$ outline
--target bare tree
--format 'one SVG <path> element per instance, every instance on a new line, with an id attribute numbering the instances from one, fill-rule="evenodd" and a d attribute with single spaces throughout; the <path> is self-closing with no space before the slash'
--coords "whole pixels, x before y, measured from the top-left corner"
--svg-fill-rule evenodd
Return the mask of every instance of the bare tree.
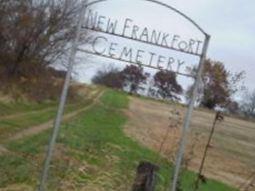
<path id="1" fill-rule="evenodd" d="M 54 63 L 68 52 L 70 42 L 74 39 L 75 22 L 73 21 L 75 20 L 81 7 L 80 1 L 78 0 L 28 0 L 0 0 L 0 69 L 1 75 L 5 75 L 9 78 L 29 77 L 31 75 L 35 76 L 41 74 L 43 70 Z"/>
<path id="2" fill-rule="evenodd" d="M 177 96 L 183 92 L 183 90 L 181 86 L 177 81 L 176 76 L 176 74 L 170 71 L 160 71 L 156 73 L 154 77 L 154 85 L 157 89 L 157 92 L 158 96 L 163 98 L 164 99 L 179 100 L 181 99 Z"/>
<path id="3" fill-rule="evenodd" d="M 119 69 L 112 66 L 107 67 L 109 68 L 105 68 L 98 71 L 97 72 L 93 78 L 92 81 L 93 83 L 102 85 L 116 89 L 122 90 L 124 86 L 124 78 L 121 71 Z"/>
<path id="4" fill-rule="evenodd" d="M 22 94 L 32 99 L 39 101 L 46 99 L 56 99 L 62 87 L 63 80 L 58 80 L 66 75 L 66 71 L 56 71 L 56 66 L 61 70 L 65 70 L 66 62 L 70 52 L 71 42 L 75 39 L 76 21 L 84 1 L 80 0 L 0 0 L 0 90 L 5 93 L 11 95 L 17 100 Z M 84 31 L 81 36 L 80 43 L 86 43 L 87 33 Z"/>
<path id="5" fill-rule="evenodd" d="M 232 101 L 232 97 L 237 91 L 241 90 L 242 86 L 241 83 L 245 77 L 245 73 L 242 71 L 238 73 L 233 73 L 229 72 L 222 62 L 212 60 L 208 59 L 205 63 L 204 68 L 203 75 L 202 73 L 203 90 L 199 92 L 199 98 L 197 101 L 201 105 L 210 109 L 214 109 L 217 106 L 223 107 L 227 107 Z M 186 97 L 189 102 L 191 94 L 194 87 L 192 84 L 189 88 L 186 94 Z M 189 68 L 189 71 L 194 77 L 197 71 L 196 66 L 192 68 Z"/>
<path id="6" fill-rule="evenodd" d="M 128 65 L 130 66 L 126 66 L 122 72 L 122 74 L 124 81 L 124 86 L 129 87 L 129 93 L 134 94 L 136 94 L 139 88 L 139 85 L 144 82 L 146 81 L 147 77 L 144 73 L 142 67 L 133 65 Z"/>

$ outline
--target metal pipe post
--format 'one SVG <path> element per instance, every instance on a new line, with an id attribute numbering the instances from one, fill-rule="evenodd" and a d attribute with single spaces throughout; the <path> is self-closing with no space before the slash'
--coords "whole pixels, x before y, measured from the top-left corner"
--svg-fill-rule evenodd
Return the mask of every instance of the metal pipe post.
<path id="1" fill-rule="evenodd" d="M 85 0 L 82 5 L 83 5 L 81 9 L 80 13 L 78 17 L 76 35 L 73 43 L 71 49 L 70 56 L 68 60 L 68 69 L 65 80 L 61 96 L 56 118 L 54 124 L 54 126 L 51 138 L 49 142 L 47 153 L 45 160 L 43 169 L 38 190 L 39 191 L 45 191 L 47 178 L 48 176 L 49 168 L 52 157 L 53 152 L 57 137 L 59 133 L 61 123 L 65 105 L 67 97 L 69 86 L 70 86 L 71 76 L 74 64 L 74 61 L 81 33 L 81 29 L 82 23 L 85 17 L 85 11 L 86 7 L 85 4 Z"/>
<path id="2" fill-rule="evenodd" d="M 169 188 L 169 191 L 176 191 L 177 187 L 178 180 L 182 162 L 186 147 L 187 142 L 187 138 L 190 125 L 191 118 L 198 92 L 198 88 L 200 81 L 201 75 L 202 77 L 203 66 L 205 61 L 210 39 L 210 36 L 206 34 L 205 38 L 205 42 L 203 47 L 203 51 L 201 56 L 200 59 L 199 66 L 196 78 L 195 83 L 192 94 L 192 98 L 191 98 L 187 112 L 185 118 L 182 133 L 179 148 L 177 155 L 175 168 L 172 186 L 170 190 Z"/>

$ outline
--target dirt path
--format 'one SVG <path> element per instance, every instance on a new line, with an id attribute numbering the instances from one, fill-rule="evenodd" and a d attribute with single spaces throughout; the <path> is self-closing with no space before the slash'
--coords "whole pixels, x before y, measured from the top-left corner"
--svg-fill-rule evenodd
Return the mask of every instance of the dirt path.
<path id="1" fill-rule="evenodd" d="M 54 119 L 51 120 L 45 123 L 35 126 L 28 128 L 19 132 L 15 134 L 11 137 L 5 140 L 4 142 L 7 142 L 21 139 L 25 137 L 32 136 L 40 133 L 44 131 L 53 127 Z M 92 101 L 90 104 L 83 108 L 65 115 L 63 117 L 63 121 L 67 121 L 85 111 L 89 109 L 95 105 L 98 101 L 104 92 L 102 91 L 101 90 Z M 0 154 L 8 152 L 8 150 L 2 145 L 0 145 Z"/>
<path id="2" fill-rule="evenodd" d="M 55 119 L 53 119 L 49 121 L 40 125 L 35 126 L 24 130 L 14 135 L 10 138 L 7 140 L 10 141 L 21 139 L 25 137 L 35 135 L 39 133 L 48 129 L 52 128 L 53 124 Z M 96 104 L 98 100 L 101 96 L 103 93 L 104 92 L 100 92 L 93 100 L 90 104 L 83 108 L 65 115 L 63 117 L 63 121 L 67 121 L 83 112 L 87 110 Z"/>
<path id="3" fill-rule="evenodd" d="M 54 107 L 50 107 L 43 109 L 41 109 L 33 111 L 29 111 L 24 113 L 24 112 L 12 114 L 10 115 L 2 116 L 1 115 L 0 120 L 9 120 L 15 118 L 22 117 L 28 115 L 35 114 L 43 112 L 46 112 L 51 110 L 55 108 L 56 108 L 56 106 Z"/>
<path id="4" fill-rule="evenodd" d="M 0 145 L 0 155 L 3 153 L 9 152 L 8 151 L 4 146 Z"/>
<path id="5" fill-rule="evenodd" d="M 221 181 L 238 188 L 241 185 L 246 182 L 255 166 L 254 157 L 255 159 L 255 142 L 254 138 L 255 134 L 255 127 L 254 123 L 244 121 L 230 118 L 226 118 L 225 121 L 218 125 L 213 139 L 213 143 L 208 155 L 204 171 L 206 177 Z M 186 110 L 184 107 L 171 105 L 149 100 L 142 100 L 138 98 L 131 97 L 129 109 L 126 113 L 129 119 L 128 123 L 125 127 L 125 133 L 142 144 L 158 152 L 160 148 L 163 138 L 168 130 L 169 124 L 175 124 L 178 118 L 183 118 Z M 197 171 L 201 162 L 202 155 L 207 141 L 211 125 L 214 119 L 214 114 L 210 112 L 200 111 L 194 111 L 189 140 L 186 156 L 190 157 L 189 168 L 194 171 Z M 173 161 L 179 141 L 182 124 L 179 124 L 177 128 L 171 128 L 169 135 L 162 149 L 161 154 L 169 159 Z M 170 116 L 175 112 L 179 113 L 179 116 Z"/>

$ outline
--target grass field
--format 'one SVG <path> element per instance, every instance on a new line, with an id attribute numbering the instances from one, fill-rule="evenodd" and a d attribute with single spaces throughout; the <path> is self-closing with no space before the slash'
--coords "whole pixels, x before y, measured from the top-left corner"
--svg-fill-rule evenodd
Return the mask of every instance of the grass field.
<path id="1" fill-rule="evenodd" d="M 65 190 L 98 191 L 121 191 L 130 190 L 135 176 L 135 171 L 137 166 L 140 161 L 150 161 L 158 164 L 160 168 L 157 181 L 157 191 L 165 191 L 169 184 L 173 170 L 170 162 L 163 158 L 156 152 L 139 143 L 133 139 L 128 137 L 124 132 L 124 128 L 130 118 L 126 115 L 129 105 L 128 95 L 110 90 L 107 90 L 94 106 L 71 120 L 63 124 L 55 151 L 53 162 L 51 168 L 48 185 L 48 190 Z M 11 190 L 15 191 L 22 190 L 35 190 L 40 173 L 46 146 L 48 141 L 50 130 L 46 130 L 40 134 L 14 141 L 9 141 L 5 140 L 3 145 L 8 151 L 4 153 L 0 154 L 0 190 L 3 191 Z M 200 191 L 236 191 L 236 189 L 213 180 L 209 180 L 208 183 L 201 186 Z M 194 181 L 195 174 L 189 171 L 185 171 L 181 178 L 184 191 L 190 191 Z M 18 124 L 23 128 L 33 125 L 38 121 L 36 116 L 28 115 L 25 121 L 19 121 Z M 0 131 L 11 131 L 12 126 L 6 128 L 0 120 Z M 42 112 L 39 116 L 46 120 L 50 118 L 50 114 Z M 14 117 L 12 120 L 19 120 Z"/>
<path id="2" fill-rule="evenodd" d="M 241 190 L 246 190 L 253 191 L 255 188 L 246 189 L 248 184 L 252 181 L 252 176 L 254 179 L 255 163 L 254 159 L 255 157 L 255 125 L 253 122 L 237 119 L 230 117 L 225 117 L 224 121 L 217 123 L 215 133 L 213 137 L 211 146 L 208 153 L 203 173 L 206 177 L 218 180 Z M 142 99 L 134 97 L 130 97 L 130 101 L 129 108 L 126 114 L 129 120 L 125 127 L 125 133 L 143 145 L 148 147 L 158 152 L 162 139 L 168 130 L 168 126 L 175 123 L 180 118 L 182 122 L 183 120 L 186 108 L 180 105 L 168 104 L 147 99 Z M 188 168 L 193 171 L 198 171 L 204 149 L 207 142 L 213 121 L 216 113 L 203 109 L 194 110 L 191 126 L 191 132 L 189 135 L 189 142 L 185 158 L 190 159 L 189 162 Z M 170 129 L 170 133 L 164 145 L 161 153 L 165 157 L 173 161 L 171 155 L 176 152 L 178 145 L 182 123 L 181 123 L 175 128 Z M 180 115 L 174 117 L 172 113 L 177 111 Z"/>

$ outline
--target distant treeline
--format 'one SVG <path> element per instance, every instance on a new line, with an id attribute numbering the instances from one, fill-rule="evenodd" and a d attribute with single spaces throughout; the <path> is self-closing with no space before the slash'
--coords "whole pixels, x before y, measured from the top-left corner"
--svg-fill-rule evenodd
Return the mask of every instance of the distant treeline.
<path id="1" fill-rule="evenodd" d="M 92 80 L 93 83 L 107 86 L 113 88 L 127 91 L 132 94 L 142 94 L 151 97 L 175 101 L 180 101 L 182 96 L 184 96 L 188 104 L 193 90 L 193 84 L 186 90 L 178 83 L 177 74 L 171 71 L 162 70 L 157 72 L 152 77 L 150 73 L 145 72 L 142 67 L 134 65 L 130 65 L 121 70 L 111 66 L 98 71 Z M 233 74 L 225 68 L 224 64 L 220 62 L 211 60 L 206 60 L 199 90 L 199 95 L 196 101 L 197 105 L 211 109 L 219 109 L 226 112 L 237 115 L 242 115 L 250 117 L 254 117 L 255 113 L 255 93 L 246 93 L 243 100 L 239 102 L 235 101 L 234 95 L 244 89 L 242 82 L 245 76 L 244 72 L 237 73 Z M 196 67 L 187 69 L 192 76 L 195 76 L 197 69 Z"/>

